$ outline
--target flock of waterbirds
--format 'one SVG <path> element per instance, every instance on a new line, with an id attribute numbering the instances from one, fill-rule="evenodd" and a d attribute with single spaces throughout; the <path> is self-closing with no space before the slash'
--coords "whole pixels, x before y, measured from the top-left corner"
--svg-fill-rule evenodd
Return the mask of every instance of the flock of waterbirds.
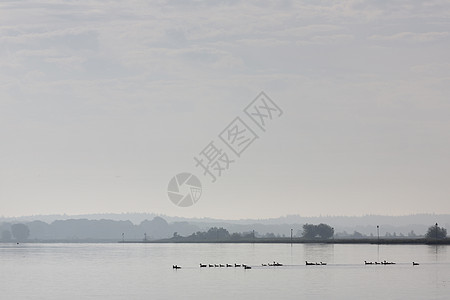
<path id="1" fill-rule="evenodd" d="M 397 263 L 393 262 L 389 262 L 385 260 L 384 261 L 378 262 L 377 261 L 373 262 L 364 261 L 365 265 L 393 265 Z M 412 265 L 415 266 L 419 265 L 419 263 L 414 261 L 413 260 Z"/>
<path id="2" fill-rule="evenodd" d="M 309 266 L 312 265 L 327 265 L 327 263 L 323 262 L 311 262 L 305 261 L 305 265 Z"/>
<path id="3" fill-rule="evenodd" d="M 199 263 L 200 268 L 228 268 L 232 267 L 236 268 L 241 267 L 245 269 L 251 269 L 252 267 L 248 265 L 244 264 L 236 264 L 238 263 L 230 264 L 205 264 Z M 390 262 L 385 260 L 380 262 L 376 261 L 372 262 L 373 261 L 364 261 L 365 266 L 366 265 L 393 265 L 397 264 L 394 262 Z M 311 262 L 305 261 L 305 265 L 308 266 L 318 266 L 316 265 L 323 266 L 328 264 L 325 262 Z M 280 267 L 284 265 L 280 263 L 273 261 L 273 263 L 263 263 L 260 265 L 264 267 L 267 266 L 271 266 Z M 172 265 L 173 269 L 181 269 L 181 266 L 176 265 Z M 419 263 L 413 261 L 411 265 L 415 266 L 419 265 Z"/>
<path id="4" fill-rule="evenodd" d="M 205 267 L 216 268 L 229 267 L 233 267 L 237 268 L 238 267 L 242 267 L 245 269 L 251 269 L 251 266 L 244 264 L 236 264 L 236 262 L 233 266 L 233 264 L 204 264 L 200 263 L 200 268 L 207 268 Z M 173 269 L 181 269 L 181 266 L 175 265 L 173 265 Z"/>
<path id="5" fill-rule="evenodd" d="M 365 265 L 392 265 L 397 263 L 393 262 L 389 262 L 385 260 L 384 261 L 378 262 L 377 261 L 373 262 L 364 261 Z"/>
<path id="6" fill-rule="evenodd" d="M 199 264 L 200 268 L 207 268 L 205 267 L 214 268 L 221 268 L 225 267 L 228 268 L 230 267 L 239 268 L 241 267 L 245 269 L 251 269 L 252 267 L 246 264 L 236 264 L 238 263 L 230 264 L 203 264 L 201 263 Z M 283 264 L 274 261 L 273 263 L 261 264 L 261 266 L 283 266 Z M 173 269 L 181 269 L 181 267 L 177 265 L 173 265 Z"/>

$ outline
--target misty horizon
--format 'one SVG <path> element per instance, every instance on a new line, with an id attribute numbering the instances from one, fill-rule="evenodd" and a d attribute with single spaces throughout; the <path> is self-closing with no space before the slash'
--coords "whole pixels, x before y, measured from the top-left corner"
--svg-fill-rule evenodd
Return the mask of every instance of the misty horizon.
<path id="1" fill-rule="evenodd" d="M 11 216 L 0 215 L 0 220 L 14 220 L 40 218 L 48 218 L 61 217 L 65 218 L 82 217 L 88 217 L 93 216 L 97 218 L 104 216 L 120 217 L 133 215 L 138 216 L 150 216 L 167 217 L 173 219 L 177 219 L 181 220 L 185 219 L 198 220 L 218 220 L 241 221 L 252 220 L 256 221 L 261 220 L 271 220 L 295 218 L 299 217 L 304 218 L 318 219 L 323 218 L 358 218 L 371 217 L 392 218 L 432 216 L 440 217 L 441 216 L 449 216 L 450 214 L 442 213 L 414 213 L 398 215 L 382 214 L 373 214 L 351 215 L 335 215 L 331 214 L 327 215 L 315 215 L 309 216 L 295 213 L 263 218 L 221 218 L 217 217 L 217 218 L 207 216 L 199 217 L 184 217 L 180 215 L 169 215 L 161 213 L 147 212 L 121 212 L 117 213 L 107 212 L 98 212 L 96 213 L 68 214 L 66 213 L 40 214 L 31 215 Z"/>
<path id="2" fill-rule="evenodd" d="M 183 237 L 199 231 L 214 227 L 223 227 L 231 233 L 240 233 L 255 230 L 258 235 L 273 234 L 285 236 L 291 229 L 295 230 L 295 236 L 300 236 L 304 224 L 326 224 L 334 228 L 336 236 L 349 235 L 356 233 L 364 235 L 374 235 L 381 227 L 381 235 L 392 236 L 424 235 L 428 228 L 436 223 L 443 228 L 450 228 L 450 214 L 446 215 L 421 214 L 417 215 L 401 216 L 337 216 L 308 217 L 297 215 L 292 215 L 269 219 L 247 219 L 235 220 L 204 218 L 184 218 L 152 214 L 134 213 L 126 214 L 101 214 L 70 216 L 64 215 L 35 216 L 12 219 L 0 218 L 0 228 L 6 229 L 13 224 L 30 224 L 31 239 L 53 239 L 66 239 L 70 236 L 77 236 L 77 238 L 92 238 L 100 240 L 118 239 L 120 232 L 128 232 L 127 237 L 140 240 L 145 231 L 150 239 L 170 237 L 176 232 Z"/>

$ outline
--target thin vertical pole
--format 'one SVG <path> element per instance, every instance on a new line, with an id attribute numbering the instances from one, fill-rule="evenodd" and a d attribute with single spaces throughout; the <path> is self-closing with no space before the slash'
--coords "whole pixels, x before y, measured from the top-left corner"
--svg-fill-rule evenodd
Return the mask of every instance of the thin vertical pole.
<path id="1" fill-rule="evenodd" d="M 379 245 L 379 225 L 377 225 L 377 241 Z"/>
<path id="2" fill-rule="evenodd" d="M 380 244 L 379 237 L 379 225 L 377 225 L 377 260 L 381 259 L 379 257 L 379 248 Z"/>

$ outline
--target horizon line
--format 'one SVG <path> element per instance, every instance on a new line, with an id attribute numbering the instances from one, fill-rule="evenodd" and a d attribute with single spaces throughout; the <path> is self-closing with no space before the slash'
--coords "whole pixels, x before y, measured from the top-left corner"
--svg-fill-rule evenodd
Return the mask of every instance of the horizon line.
<path id="1" fill-rule="evenodd" d="M 0 219 L 19 219 L 24 218 L 47 217 L 65 216 L 70 217 L 77 217 L 95 215 L 133 215 L 131 214 L 140 215 L 151 215 L 163 217 L 186 219 L 206 219 L 226 221 L 263 220 L 272 220 L 284 218 L 295 217 L 319 219 L 322 218 L 351 218 L 374 217 L 404 217 L 425 215 L 426 216 L 439 216 L 450 215 L 450 213 L 423 212 L 417 213 L 412 213 L 399 215 L 379 214 L 375 214 L 347 215 L 318 215 L 310 216 L 298 214 L 291 214 L 281 215 L 277 217 L 256 218 L 252 217 L 248 218 L 223 218 L 203 216 L 201 217 L 190 217 L 174 215 L 170 215 L 161 213 L 147 212 L 123 212 L 119 213 L 115 212 L 100 212 L 96 213 L 86 213 L 76 214 L 58 213 L 42 214 L 38 214 L 15 216 L 7 216 L 1 215 Z"/>

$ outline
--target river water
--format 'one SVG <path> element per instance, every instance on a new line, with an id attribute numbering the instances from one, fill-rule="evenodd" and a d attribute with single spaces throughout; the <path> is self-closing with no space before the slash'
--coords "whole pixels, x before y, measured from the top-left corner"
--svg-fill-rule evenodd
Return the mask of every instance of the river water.
<path id="1" fill-rule="evenodd" d="M 0 244 L 0 299 L 259 299 L 450 299 L 450 246 L 404 245 L 385 245 L 275 244 L 47 244 L 24 243 L 20 244 Z M 229 267 L 200 268 L 198 263 L 211 264 L 249 264 L 253 269 Z M 391 261 L 397 263 L 392 265 L 364 265 L 364 261 Z M 327 262 L 322 266 L 306 266 L 304 261 Z M 261 266 L 272 261 L 283 263 L 281 267 Z M 171 268 L 175 263 L 183 268 L 177 270 Z M 419 266 L 412 266 L 413 261 L 420 262 Z"/>

